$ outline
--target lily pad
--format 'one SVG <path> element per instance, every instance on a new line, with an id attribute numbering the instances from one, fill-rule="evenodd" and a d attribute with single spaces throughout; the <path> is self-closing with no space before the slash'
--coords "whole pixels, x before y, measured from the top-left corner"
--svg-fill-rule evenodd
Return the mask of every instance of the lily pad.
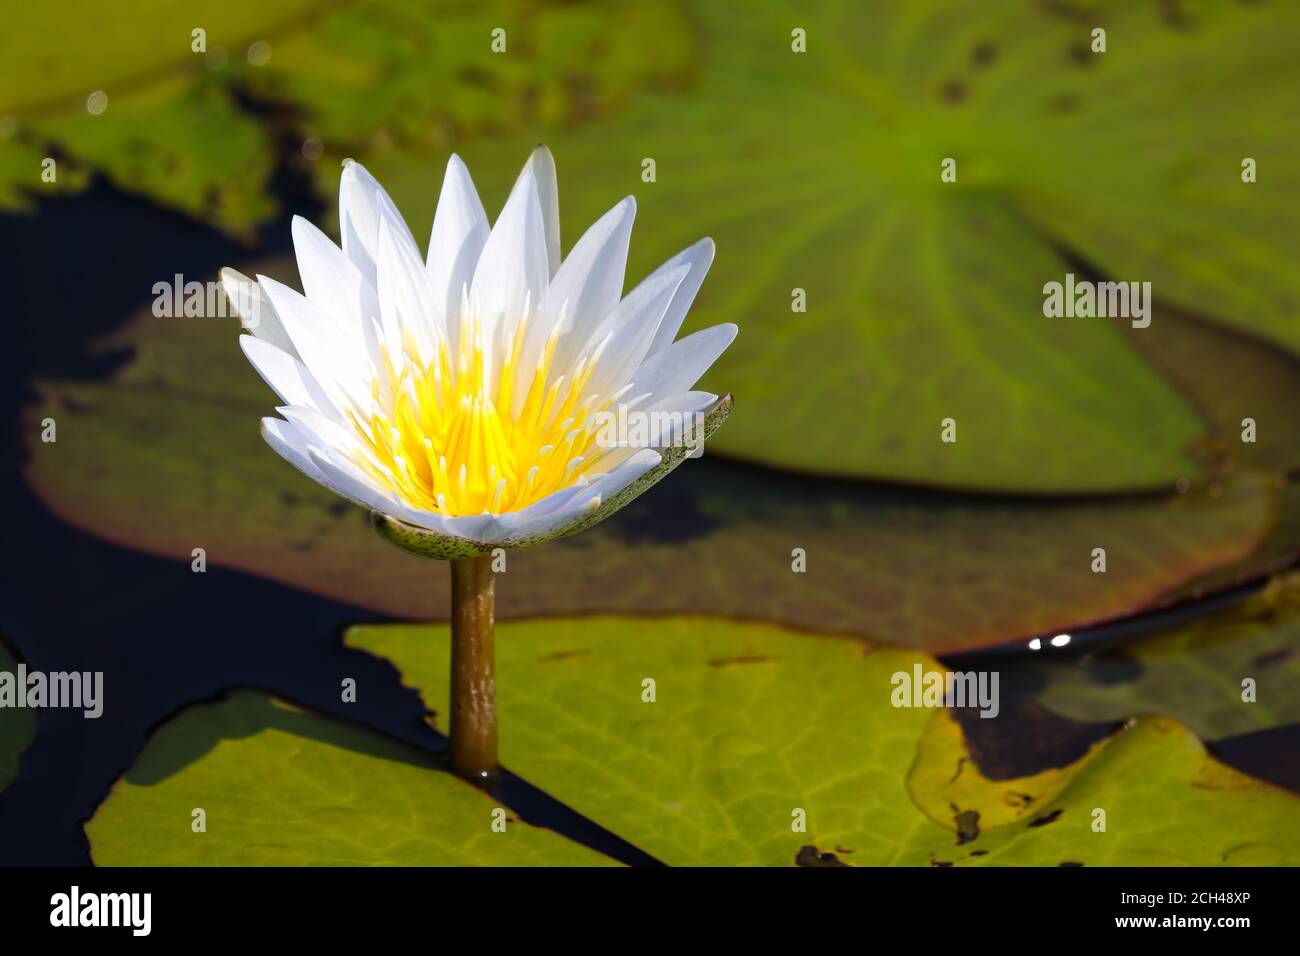
<path id="1" fill-rule="evenodd" d="M 175 0 L 148 0 L 134 7 L 130 19 L 114 15 L 100 5 L 80 0 L 56 5 L 30 5 L 12 17 L 0 46 L 0 115 L 10 127 L 5 133 L 23 153 L 59 157 L 59 177 L 55 184 L 42 182 L 40 163 L 0 163 L 0 194 L 22 197 L 5 205 L 24 205 L 30 196 L 82 188 L 90 171 L 101 173 L 125 191 L 140 193 L 247 238 L 255 224 L 269 217 L 277 207 L 266 190 L 277 147 L 271 129 L 236 103 L 234 78 L 250 44 L 303 21 L 311 0 L 272 4 L 239 0 L 199 12 Z M 196 29 L 204 30 L 204 51 L 194 51 Z"/>
<path id="2" fill-rule="evenodd" d="M 697 58 L 695 31 L 682 5 L 674 0 L 612 0 L 587 6 L 510 0 L 471 4 L 417 0 L 363 0 L 323 12 L 309 28 L 295 31 L 276 44 L 267 68 L 249 72 L 246 78 L 251 94 L 264 101 L 291 104 L 302 113 L 302 130 L 321 139 L 332 151 L 396 143 L 404 147 L 444 147 L 450 139 L 467 135 L 513 131 L 524 124 L 564 125 L 585 122 L 614 111 L 645 85 L 677 86 L 686 81 Z"/>
<path id="3" fill-rule="evenodd" d="M 1300 473 L 1300 417 L 1293 411 L 1300 406 L 1300 358 L 1260 340 L 1189 316 L 1159 309 L 1150 329 L 1132 331 L 1128 340 L 1157 371 L 1189 398 L 1210 425 L 1209 431 L 1193 453 L 1211 474 L 1246 469 L 1283 474 Z"/>
<path id="4" fill-rule="evenodd" d="M 100 172 L 126 191 L 142 194 L 246 239 L 276 210 L 268 184 L 285 142 L 378 143 L 412 135 L 425 144 L 443 144 L 453 132 L 500 130 L 530 119 L 572 124 L 614 109 L 644 83 L 679 84 L 693 60 L 693 33 L 677 3 L 606 3 L 603 15 L 617 17 L 625 29 L 610 36 L 599 17 L 563 4 L 541 5 L 513 0 L 482 4 L 406 0 L 337 4 L 306 0 L 269 4 L 238 0 L 200 12 L 175 0 L 143 0 L 129 20 L 108 15 L 97 3 L 31 5 L 13 17 L 0 41 L 0 136 L 15 146 L 0 143 L 0 204 L 23 209 L 33 195 L 56 191 L 41 180 L 40 157 L 57 154 L 61 161 L 61 190 L 81 188 L 89 171 Z M 493 28 L 507 28 L 507 56 L 491 50 Z M 247 109 L 246 101 L 256 101 L 275 121 Z"/>
<path id="5" fill-rule="evenodd" d="M 873 634 L 939 652 L 973 649 L 1123 616 L 1164 602 L 1164 595 L 1195 577 L 1247 560 L 1274 525 L 1273 485 L 1257 475 L 1225 476 L 1215 488 L 1164 498 L 1024 502 L 915 493 L 889 488 L 793 477 L 716 461 L 711 440 L 701 461 L 691 461 L 611 520 L 540 551 L 511 553 L 499 600 L 503 617 L 600 611 L 658 612 L 693 611 L 760 616 L 798 626 Z M 388 613 L 422 619 L 446 618 L 444 570 L 402 554 L 378 538 L 363 513 L 300 475 L 266 448 L 255 425 L 275 400 L 236 347 L 234 318 L 158 318 L 146 313 L 103 347 L 134 350 L 134 358 L 106 382 L 44 382 L 41 400 L 25 409 L 29 484 L 61 518 L 115 542 L 188 562 L 194 547 L 204 547 L 212 564 L 234 567 Z M 42 443 L 40 421 L 47 416 L 58 421 L 58 442 Z M 1093 574 L 1091 551 L 1106 548 L 1108 572 Z M 791 570 L 796 547 L 807 555 L 807 573 Z"/>
<path id="6" fill-rule="evenodd" d="M 0 709 L 0 791 L 4 790 L 18 774 L 20 757 L 35 735 L 37 721 L 33 710 L 6 707 Z M 0 672 L 14 673 L 18 661 L 0 641 Z"/>
<path id="7" fill-rule="evenodd" d="M 498 625 L 497 656 L 502 763 L 575 809 L 668 864 L 682 865 L 898 864 L 1179 864 L 1294 863 L 1300 859 L 1300 801 L 1288 792 L 1254 780 L 1213 761 L 1189 729 L 1167 718 L 1144 718 L 1096 744 L 1083 758 L 1066 767 L 1023 780 L 991 780 L 978 773 L 949 711 L 893 705 L 897 675 L 940 669 L 936 661 L 914 652 L 840 638 L 796 634 L 773 626 L 700 618 L 542 620 Z M 448 633 L 445 627 L 387 626 L 353 628 L 346 641 L 393 660 L 434 710 L 434 725 L 446 728 Z M 1106 831 L 1092 829 L 1096 808 L 1107 811 Z M 1017 810 L 1006 804 L 1016 793 L 1027 798 Z"/>
<path id="8" fill-rule="evenodd" d="M 67 155 L 83 168 L 97 170 L 123 189 L 142 193 L 251 239 L 251 226 L 272 214 L 277 206 L 263 188 L 274 166 L 270 133 L 241 110 L 217 77 L 201 75 L 191 79 L 167 79 L 113 100 L 103 116 L 90 115 L 83 109 L 33 121 L 28 136 L 32 141 L 57 143 L 60 153 Z M 37 170 L 30 177 L 35 186 Z"/>
<path id="9" fill-rule="evenodd" d="M 242 690 L 219 702 L 192 706 L 156 731 L 130 771 L 116 785 L 87 826 L 93 859 L 98 865 L 504 865 L 608 865 L 611 860 L 545 829 L 533 827 L 506 811 L 504 832 L 492 829 L 498 802 L 434 765 L 431 756 L 357 726 L 314 714 L 260 693 Z M 203 810 L 203 832 L 196 832 L 197 810 Z"/>
<path id="10" fill-rule="evenodd" d="M 1280 104 L 1300 104 L 1300 72 L 1293 55 L 1295 22 L 1284 4 L 1224 4 L 1198 10 L 1188 30 L 1164 21 L 1157 4 L 1094 3 L 1090 17 L 1070 16 L 1066 5 L 898 3 L 795 6 L 721 3 L 700 10 L 707 59 L 688 96 L 643 95 L 607 122 L 458 144 L 487 197 L 503 197 L 525 142 L 545 136 L 557 156 L 566 228 L 582 227 L 622 194 L 634 191 L 640 208 L 628 274 L 639 274 L 705 232 L 718 240 L 718 258 L 688 322 L 737 321 L 745 331 L 704 381 L 707 388 L 733 391 L 743 409 L 716 443 L 719 451 L 788 468 L 950 486 L 1024 492 L 1100 492 L 1168 485 L 1196 474 L 1185 452 L 1204 428 L 1193 410 L 1125 345 L 1116 319 L 1045 318 L 1042 285 L 1076 271 L 1081 256 L 1108 278 L 1153 281 L 1153 295 L 1297 349 L 1300 285 L 1285 239 L 1295 233 L 1293 131 L 1275 121 Z M 432 174 L 442 158 L 412 150 L 375 148 L 358 153 L 422 230 L 433 210 Z M 1266 157 L 1270 178 L 1247 184 L 1240 177 L 1242 156 Z M 1109 30 L 1109 52 L 1089 53 L 1090 30 L 1099 23 Z M 807 54 L 791 52 L 791 29 L 807 31 Z M 956 182 L 939 179 L 944 158 L 958 161 Z M 958 441 L 940 442 L 943 419 L 956 421 Z M 807 313 L 791 313 L 794 289 L 807 292 Z M 645 158 L 656 160 L 655 182 L 640 180 Z M 1241 99 L 1242 89 L 1267 89 L 1270 95 Z M 322 188 L 333 190 L 334 173 L 323 169 Z"/>
<path id="11" fill-rule="evenodd" d="M 1111 721 L 1155 710 L 1183 721 L 1203 737 L 1211 740 L 1300 722 L 1300 575 L 1292 574 L 1276 579 L 1271 586 L 1243 603 L 1181 625 L 1171 626 L 1129 644 L 1076 661 L 1041 661 L 1024 679 L 1038 685 L 1035 696 L 1052 710 L 1080 721 Z M 1243 700 L 1243 681 L 1253 681 L 1253 700 Z"/>
<path id="12" fill-rule="evenodd" d="M 204 56 L 222 50 L 232 57 L 243 57 L 247 45 L 259 37 L 274 36 L 307 23 L 307 12 L 327 5 L 318 0 L 280 0 L 272 5 L 256 0 L 231 0 L 199 10 L 183 0 L 135 0 L 131 19 L 92 0 L 69 0 L 59 4 L 33 4 L 11 12 L 0 48 L 0 116 L 44 115 L 60 106 L 84 108 L 85 97 L 98 88 L 110 92 L 110 104 L 119 91 L 143 88 L 162 77 L 198 72 L 219 61 Z M 200 27 L 205 31 L 206 52 L 195 52 L 192 31 Z"/>

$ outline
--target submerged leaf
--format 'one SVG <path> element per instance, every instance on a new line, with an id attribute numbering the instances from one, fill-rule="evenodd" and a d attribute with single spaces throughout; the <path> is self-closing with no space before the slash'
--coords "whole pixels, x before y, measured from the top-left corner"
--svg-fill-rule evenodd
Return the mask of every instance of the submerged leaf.
<path id="1" fill-rule="evenodd" d="M 31 709 L 6 705 L 0 708 L 0 791 L 4 790 L 18 774 L 20 757 L 35 736 L 36 726 L 35 712 Z M 1 641 L 0 644 L 0 673 L 16 674 L 17 661 Z"/>
<path id="2" fill-rule="evenodd" d="M 1055 711 L 1081 721 L 1117 720 L 1155 710 L 1183 721 L 1208 740 L 1300 722 L 1300 576 L 1294 573 L 1275 580 L 1269 588 L 1240 604 L 1185 623 L 1171 625 L 1136 640 L 1079 661 L 1041 661 L 1023 677 L 1040 701 Z"/>

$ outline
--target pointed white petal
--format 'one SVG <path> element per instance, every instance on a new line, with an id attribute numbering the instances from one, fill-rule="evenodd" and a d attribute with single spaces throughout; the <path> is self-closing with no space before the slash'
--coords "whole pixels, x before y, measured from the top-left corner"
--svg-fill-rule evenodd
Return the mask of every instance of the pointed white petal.
<path id="1" fill-rule="evenodd" d="M 260 274 L 258 280 L 279 315 L 287 333 L 314 378 L 341 409 L 345 401 L 359 409 L 365 409 L 369 403 L 370 362 L 356 343 L 345 336 L 326 314 L 297 291 Z"/>
<path id="2" fill-rule="evenodd" d="M 536 182 L 547 247 L 548 275 L 555 275 L 561 263 L 561 246 L 559 217 L 558 182 L 553 155 L 545 145 L 538 145 L 525 163 L 525 169 L 531 170 Z"/>
<path id="3" fill-rule="evenodd" d="M 271 303 L 255 280 L 227 267 L 221 270 L 220 279 L 222 287 L 241 322 L 242 327 L 251 334 L 296 358 L 298 355 Z"/>
<path id="4" fill-rule="evenodd" d="M 432 227 L 426 265 L 438 312 L 454 352 L 459 326 L 459 312 L 462 294 L 472 283 L 475 267 L 490 231 L 488 220 L 467 168 L 457 155 L 453 155 L 449 160 Z"/>
<path id="5" fill-rule="evenodd" d="M 276 411 L 305 437 L 308 444 L 327 449 L 354 460 L 359 456 L 369 456 L 361 438 L 353 427 L 344 425 L 320 413 L 309 406 L 295 406 L 277 406 Z"/>
<path id="6" fill-rule="evenodd" d="M 380 185 L 358 162 L 346 160 L 340 182 L 340 228 L 343 250 L 372 288 L 376 287 L 375 257 L 378 237 L 379 209 L 385 209 L 396 223 L 401 223 L 398 240 L 407 243 L 418 252 L 418 248 L 398 209 Z"/>
<path id="7" fill-rule="evenodd" d="M 612 208 L 591 226 L 570 252 L 551 281 L 543 308 L 529 328 L 519 364 L 521 374 L 530 382 L 537 360 L 553 330 L 559 334 L 554 362 L 556 368 L 567 368 L 598 326 L 618 304 L 622 292 L 631 231 L 636 211 L 635 199 L 629 196 Z M 520 408 L 526 393 L 526 384 L 516 395 Z"/>
<path id="8" fill-rule="evenodd" d="M 665 350 L 646 359 L 632 376 L 633 393 L 651 392 L 656 399 L 684 392 L 692 388 L 736 337 L 739 328 L 734 323 L 724 323 L 694 333 L 672 344 Z"/>
<path id="9" fill-rule="evenodd" d="M 301 361 L 262 339 L 249 335 L 241 335 L 240 344 L 245 355 L 267 384 L 286 404 L 311 407 L 337 421 L 339 417 L 339 412 L 334 402 Z"/>
<path id="10" fill-rule="evenodd" d="M 374 366 L 380 361 L 379 342 L 375 330 L 375 321 L 380 314 L 376 291 L 363 277 L 356 265 L 316 226 L 299 216 L 293 216 L 292 231 L 296 257 L 305 297 L 329 317 L 340 330 L 359 347 L 364 348 Z"/>
<path id="11" fill-rule="evenodd" d="M 663 351 L 674 341 L 710 267 L 715 253 L 715 245 L 712 239 L 706 237 L 669 260 L 655 273 L 673 270 L 684 264 L 690 266 L 690 271 L 679 287 L 666 313 L 648 353 L 653 355 Z"/>
<path id="12" fill-rule="evenodd" d="M 261 430 L 264 440 L 282 457 L 300 471 L 317 482 L 338 493 L 315 464 L 311 462 L 308 451 L 308 444 L 304 436 L 290 423 L 273 417 L 266 417 L 261 420 Z"/>
<path id="13" fill-rule="evenodd" d="M 404 511 L 408 511 L 388 493 L 377 488 L 354 469 L 347 466 L 327 450 L 313 444 L 308 446 L 308 456 L 311 463 L 320 471 L 332 490 L 354 502 L 375 511 L 398 516 Z"/>
<path id="14" fill-rule="evenodd" d="M 644 281 L 623 300 L 597 329 L 581 354 L 592 356 L 595 365 L 586 386 L 586 393 L 608 397 L 627 384 L 642 362 L 670 303 L 689 269 L 684 265 L 671 272 L 658 272 Z M 648 391 L 641 387 L 636 393 Z"/>
<path id="15" fill-rule="evenodd" d="M 503 350 L 510 345 L 515 327 L 524 312 L 526 303 L 535 309 L 543 301 L 549 281 L 546 244 L 540 206 L 533 172 L 526 166 L 490 233 L 476 267 L 471 290 L 471 302 L 485 322 L 489 346 Z"/>
<path id="16" fill-rule="evenodd" d="M 502 529 L 505 534 L 505 540 L 491 542 L 509 545 L 526 544 L 528 540 L 560 533 L 589 515 L 603 502 L 624 489 L 662 461 L 661 456 L 653 450 L 642 449 L 605 475 L 581 489 L 580 493 L 568 495 L 563 506 L 541 513 L 529 509 L 510 515 L 503 516 Z"/>
<path id="17" fill-rule="evenodd" d="M 381 212 L 380 219 L 377 266 L 377 277 L 381 320 L 391 355 L 397 356 L 408 343 L 413 344 L 421 361 L 427 366 L 435 357 L 437 345 L 446 335 L 424 263 L 413 252 L 410 247 L 396 238 L 399 228 L 386 213 Z"/>
<path id="18" fill-rule="evenodd" d="M 703 391 L 692 391 L 669 396 L 653 404 L 638 406 L 634 414 L 645 415 L 646 427 L 621 438 L 628 440 L 639 434 L 645 434 L 646 447 L 660 449 L 669 447 L 684 439 L 703 441 L 704 414 L 717 402 L 718 395 Z M 609 471 L 636 453 L 638 449 L 631 446 L 621 447 L 611 446 L 589 454 L 588 468 Z M 618 415 L 617 408 L 611 413 Z"/>

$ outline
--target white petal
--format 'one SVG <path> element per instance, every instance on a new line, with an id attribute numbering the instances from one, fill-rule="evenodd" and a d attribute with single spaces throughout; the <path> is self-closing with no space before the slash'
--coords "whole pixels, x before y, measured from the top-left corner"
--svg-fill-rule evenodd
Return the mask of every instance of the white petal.
<path id="1" fill-rule="evenodd" d="M 359 410 L 369 408 L 370 363 L 354 341 L 344 335 L 322 310 L 296 291 L 260 274 L 257 279 L 274 306 L 289 336 L 306 366 L 316 380 L 341 409 L 344 400 Z"/>
<path id="2" fill-rule="evenodd" d="M 315 481 L 338 493 L 321 472 L 310 460 L 307 441 L 294 426 L 280 419 L 269 417 L 261 419 L 261 430 L 264 440 L 289 463 Z"/>
<path id="3" fill-rule="evenodd" d="M 657 399 L 690 390 L 736 337 L 739 328 L 734 323 L 724 323 L 694 333 L 672 344 L 665 350 L 646 359 L 632 377 L 634 395 L 649 392 Z"/>
<path id="4" fill-rule="evenodd" d="M 531 513 L 531 509 L 503 516 L 502 529 L 508 541 L 535 537 L 556 532 L 579 521 L 598 508 L 602 503 L 618 493 L 662 461 L 661 456 L 653 450 L 642 449 L 616 468 L 582 489 L 580 494 L 571 495 L 562 506 L 541 514 Z"/>
<path id="5" fill-rule="evenodd" d="M 459 326 L 459 312 L 462 294 L 472 283 L 475 267 L 490 231 L 488 220 L 467 168 L 457 155 L 453 155 L 448 163 L 432 227 L 426 265 L 438 312 L 445 328 L 454 354 Z"/>
<path id="6" fill-rule="evenodd" d="M 366 508 L 392 515 L 405 509 L 389 496 L 375 488 L 354 472 L 340 466 L 330 453 L 313 443 L 310 436 L 288 422 L 269 417 L 262 419 L 262 435 L 273 449 L 302 472 L 336 494 Z"/>
<path id="7" fill-rule="evenodd" d="M 671 271 L 684 264 L 690 265 L 690 271 L 679 287 L 666 313 L 648 353 L 653 355 L 663 351 L 674 341 L 710 267 L 715 253 L 715 245 L 712 239 L 705 238 L 670 259 L 655 272 Z"/>
<path id="8" fill-rule="evenodd" d="M 241 326 L 251 334 L 296 358 L 298 355 L 271 303 L 261 289 L 257 282 L 229 267 L 221 269 L 220 280 L 224 291 L 241 321 Z"/>
<path id="9" fill-rule="evenodd" d="M 561 263 L 561 248 L 559 214 L 558 185 L 555 162 L 549 148 L 541 144 L 534 149 L 524 167 L 532 171 L 537 187 L 546 241 L 548 265 L 548 275 L 555 275 Z"/>
<path id="10" fill-rule="evenodd" d="M 644 360 L 649 347 L 675 293 L 689 270 L 684 265 L 671 272 L 657 272 L 639 285 L 620 303 L 595 332 L 581 354 L 592 356 L 595 365 L 586 387 L 586 395 L 594 394 L 608 398 L 627 383 Z M 641 387 L 637 393 L 649 390 Z"/>
<path id="11" fill-rule="evenodd" d="M 240 339 L 240 345 L 245 355 L 267 384 L 285 404 L 312 407 L 336 421 L 339 417 L 339 412 L 333 401 L 302 362 L 297 358 L 261 339 L 250 335 L 242 335 Z"/>
<path id="12" fill-rule="evenodd" d="M 441 517 L 440 528 L 449 534 L 479 542 L 489 543 L 497 539 L 495 529 L 499 523 L 501 516 L 489 515 L 471 515 L 448 517 Z"/>
<path id="13" fill-rule="evenodd" d="M 419 358 L 426 366 L 435 358 L 437 345 L 446 337 L 443 323 L 425 265 L 408 246 L 395 238 L 398 227 L 386 213 L 381 212 L 377 264 L 377 275 L 381 321 L 388 341 L 390 355 L 399 355 L 408 342 L 414 345 Z"/>
<path id="14" fill-rule="evenodd" d="M 670 447 L 687 437 L 702 442 L 703 415 L 716 403 L 718 395 L 702 391 L 692 391 L 666 397 L 654 403 L 636 408 L 634 414 L 650 416 L 644 420 L 652 427 L 645 428 L 647 447 L 661 449 Z M 632 446 L 622 447 L 612 446 L 588 457 L 587 468 L 609 471 L 635 454 L 638 449 Z M 610 414 L 619 414 L 616 407 Z"/>
<path id="15" fill-rule="evenodd" d="M 476 267 L 471 292 L 471 302 L 485 321 L 486 347 L 503 351 L 510 345 L 515 327 L 524 313 L 525 307 L 538 308 L 544 299 L 549 280 L 546 243 L 536 184 L 532 171 L 526 167 L 511 193 L 486 242 Z"/>
<path id="16" fill-rule="evenodd" d="M 396 222 L 401 224 L 398 240 L 407 243 L 418 252 L 415 242 L 396 206 L 375 179 L 358 162 L 347 160 L 340 181 L 340 228 L 343 251 L 353 262 L 372 288 L 377 287 L 375 261 L 378 237 L 379 209 L 385 209 Z"/>
<path id="17" fill-rule="evenodd" d="M 363 277 L 356 265 L 319 229 L 300 216 L 293 216 L 292 232 L 297 262 L 305 297 L 333 320 L 334 324 L 359 346 L 365 348 L 373 364 L 380 361 L 378 337 L 375 330 L 375 321 L 380 314 L 376 291 Z"/>
<path id="18" fill-rule="evenodd" d="M 311 444 L 308 448 L 308 459 L 322 474 L 329 487 L 337 493 L 360 505 L 385 514 L 401 517 L 401 513 L 408 510 L 388 493 L 377 488 L 352 468 L 345 465 L 327 450 Z"/>
<path id="19" fill-rule="evenodd" d="M 304 436 L 308 444 L 333 451 L 352 459 L 359 455 L 366 455 L 367 451 L 360 437 L 352 427 L 345 426 L 308 406 L 277 406 L 277 411 Z"/>
<path id="20" fill-rule="evenodd" d="M 521 408 L 538 359 L 553 331 L 559 334 L 554 362 L 556 368 L 567 369 L 598 326 L 618 304 L 622 292 L 631 231 L 636 211 L 635 198 L 627 197 L 595 222 L 572 249 L 551 282 L 543 308 L 530 325 L 518 367 L 526 383 L 516 391 L 517 411 Z"/>

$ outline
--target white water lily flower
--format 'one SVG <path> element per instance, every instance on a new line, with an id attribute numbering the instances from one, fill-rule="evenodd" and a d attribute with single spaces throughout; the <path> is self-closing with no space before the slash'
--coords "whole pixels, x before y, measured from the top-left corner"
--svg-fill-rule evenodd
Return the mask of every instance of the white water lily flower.
<path id="1" fill-rule="evenodd" d="M 561 262 L 555 169 L 549 150 L 538 148 L 527 162 L 494 226 L 490 227 L 466 166 L 454 155 L 448 165 L 425 258 L 389 196 L 360 164 L 345 162 L 340 189 L 341 249 L 309 222 L 296 216 L 291 230 L 304 294 L 262 275 L 255 283 L 232 270 L 222 270 L 223 286 L 251 333 L 240 338 L 246 356 L 285 404 L 261 423 L 265 439 L 279 454 L 310 478 L 374 512 L 381 532 L 405 548 L 438 557 L 463 558 L 498 547 L 518 547 L 573 533 L 603 518 L 657 481 L 685 456 L 682 442 L 658 435 L 656 447 L 597 442 L 597 420 L 617 408 L 704 417 L 706 437 L 730 411 L 730 400 L 692 388 L 736 336 L 736 325 L 722 324 L 673 341 L 713 259 L 714 243 L 706 238 L 673 257 L 624 297 L 622 283 L 636 201 L 628 197 L 595 222 Z"/>

